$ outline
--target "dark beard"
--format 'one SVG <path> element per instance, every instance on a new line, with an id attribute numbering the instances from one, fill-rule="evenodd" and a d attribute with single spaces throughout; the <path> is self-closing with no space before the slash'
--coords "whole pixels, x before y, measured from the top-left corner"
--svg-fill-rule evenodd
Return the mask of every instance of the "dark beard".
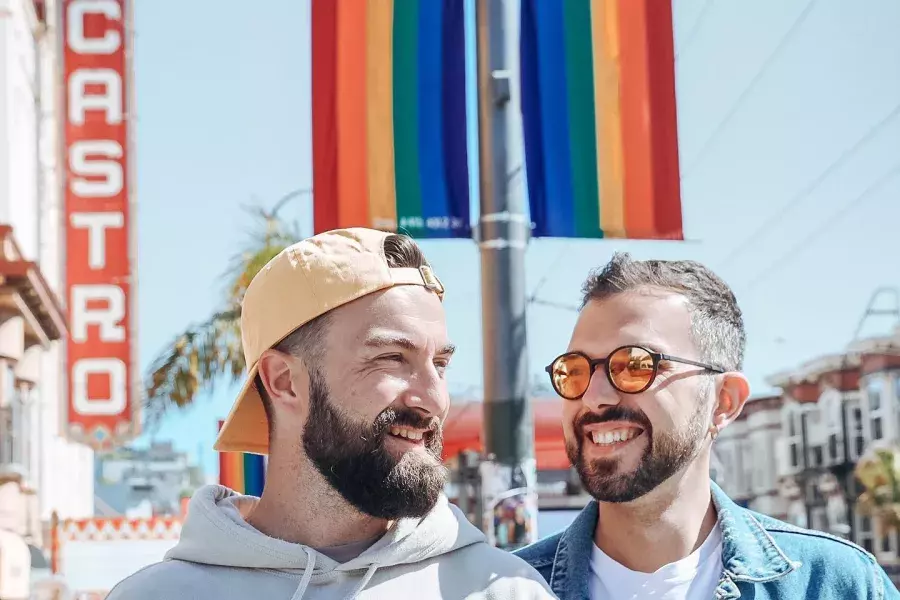
<path id="1" fill-rule="evenodd" d="M 631 502 L 649 493 L 682 469 L 696 457 L 704 439 L 704 403 L 698 401 L 698 409 L 690 420 L 690 425 L 685 431 L 654 434 L 650 421 L 642 411 L 618 405 L 610 407 L 600 414 L 586 413 L 576 420 L 573 427 L 575 435 L 574 442 L 566 442 L 566 451 L 569 459 L 576 468 L 583 485 L 590 495 L 600 502 L 620 503 Z M 583 444 L 592 442 L 586 440 L 583 428 L 589 424 L 611 421 L 630 422 L 640 426 L 648 443 L 636 469 L 631 472 L 620 472 L 619 459 L 598 459 L 588 463 L 583 459 Z"/>
<path id="2" fill-rule="evenodd" d="M 437 417 L 427 418 L 412 410 L 386 409 L 370 425 L 344 415 L 330 400 L 328 387 L 321 373 L 311 372 L 310 377 L 310 411 L 303 435 L 303 449 L 318 471 L 343 498 L 362 513 L 381 519 L 420 518 L 428 514 L 437 502 L 446 482 L 446 470 L 441 461 L 442 441 L 441 423 Z M 406 452 L 398 459 L 384 447 L 390 426 L 402 425 L 430 430 L 423 439 L 427 452 L 423 454 L 415 451 Z"/>

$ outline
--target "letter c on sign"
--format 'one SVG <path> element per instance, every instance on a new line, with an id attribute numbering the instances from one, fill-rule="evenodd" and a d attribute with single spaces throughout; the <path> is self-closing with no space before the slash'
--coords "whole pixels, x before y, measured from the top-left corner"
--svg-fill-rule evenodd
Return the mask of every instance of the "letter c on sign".
<path id="1" fill-rule="evenodd" d="M 85 358 L 77 361 L 73 366 L 72 374 L 73 390 L 73 408 L 78 414 L 88 416 L 112 416 L 121 414 L 126 407 L 126 371 L 125 364 L 120 360 L 113 358 Z M 88 393 L 88 375 L 107 375 L 110 380 L 110 397 L 105 399 L 90 399 Z"/>
<path id="2" fill-rule="evenodd" d="M 119 50 L 121 42 L 121 37 L 118 31 L 111 31 L 107 30 L 102 38 L 85 38 L 84 25 L 85 14 L 103 14 L 107 19 L 117 21 L 122 19 L 120 4 L 114 0 L 76 0 L 69 4 L 67 14 L 67 22 L 68 46 L 78 54 L 112 54 Z"/>

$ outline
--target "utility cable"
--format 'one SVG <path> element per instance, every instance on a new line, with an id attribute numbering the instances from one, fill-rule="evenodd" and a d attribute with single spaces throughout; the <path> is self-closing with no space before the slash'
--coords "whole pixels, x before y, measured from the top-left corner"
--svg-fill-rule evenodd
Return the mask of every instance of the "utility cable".
<path id="1" fill-rule="evenodd" d="M 792 258 L 796 256 L 817 237 L 842 220 L 853 210 L 859 208 L 860 204 L 874 197 L 876 192 L 878 191 L 893 178 L 900 174 L 900 164 L 897 164 L 840 210 L 835 213 L 818 227 L 813 230 L 798 243 L 793 246 L 778 259 L 771 264 L 752 280 L 748 284 L 748 288 L 752 289 L 758 284 L 783 267 Z"/>
<path id="2" fill-rule="evenodd" d="M 744 252 L 753 247 L 761 235 L 768 231 L 780 221 L 789 212 L 795 209 L 821 185 L 832 173 L 840 168 L 861 149 L 866 145 L 893 119 L 900 115 L 900 102 L 888 114 L 867 130 L 865 134 L 850 147 L 843 152 L 836 160 L 827 166 L 824 170 L 799 192 L 777 208 L 766 220 L 747 237 L 718 264 L 717 269 L 722 269 Z"/>
<path id="3" fill-rule="evenodd" d="M 737 113 L 752 91 L 762 78 L 765 73 L 773 64 L 808 17 L 817 0 L 810 0 L 807 5 L 775 48 L 751 80 L 747 87 L 743 90 L 726 115 L 718 124 L 696 154 L 693 160 L 687 168 L 683 170 L 682 179 L 686 179 L 712 146 L 721 133 Z"/>
<path id="4" fill-rule="evenodd" d="M 709 9 L 712 5 L 712 0 L 706 0 L 689 32 L 685 37 L 685 41 L 683 42 L 675 53 L 674 57 L 677 61 L 684 53 L 696 36 L 701 27 Z"/>

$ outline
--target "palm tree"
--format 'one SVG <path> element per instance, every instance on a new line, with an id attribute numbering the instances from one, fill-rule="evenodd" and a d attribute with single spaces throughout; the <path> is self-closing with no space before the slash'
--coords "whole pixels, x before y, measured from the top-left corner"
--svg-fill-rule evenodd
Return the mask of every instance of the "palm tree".
<path id="1" fill-rule="evenodd" d="M 855 469 L 855 475 L 864 488 L 864 492 L 859 496 L 858 505 L 862 513 L 879 521 L 883 532 L 897 529 L 900 525 L 900 447 L 874 449 L 861 458 Z"/>
<path id="2" fill-rule="evenodd" d="M 205 321 L 192 325 L 174 338 L 171 342 L 152 362 L 145 380 L 145 426 L 148 430 L 158 425 L 163 415 L 172 407 L 184 408 L 192 404 L 199 393 L 211 390 L 225 376 L 232 384 L 240 379 L 245 369 L 240 332 L 241 301 L 248 286 L 253 278 L 266 263 L 284 249 L 299 239 L 297 227 L 279 218 L 276 213 L 285 201 L 306 190 L 299 190 L 286 196 L 270 211 L 259 208 L 248 209 L 259 226 L 251 235 L 250 243 L 233 257 L 225 274 L 226 284 L 223 305 Z"/>

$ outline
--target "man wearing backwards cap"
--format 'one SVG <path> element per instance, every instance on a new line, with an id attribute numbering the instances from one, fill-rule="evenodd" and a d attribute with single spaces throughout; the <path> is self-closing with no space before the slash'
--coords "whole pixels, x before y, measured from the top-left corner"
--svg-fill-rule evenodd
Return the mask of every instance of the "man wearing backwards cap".
<path id="1" fill-rule="evenodd" d="M 520 559 L 493 547 L 442 494 L 446 473 L 441 461 L 442 425 L 450 405 L 444 374 L 454 349 L 448 338 L 442 301 L 444 291 L 415 242 L 408 237 L 365 229 L 347 229 L 323 233 L 291 246 L 272 259 L 250 283 L 241 308 L 242 343 L 250 373 L 216 441 L 216 450 L 269 454 L 267 482 L 261 499 L 240 495 L 220 486 L 205 486 L 192 497 L 180 540 L 163 561 L 133 574 L 110 593 L 109 600 L 180 599 L 374 599 L 425 598 L 472 599 L 553 598 L 541 575 Z"/>

